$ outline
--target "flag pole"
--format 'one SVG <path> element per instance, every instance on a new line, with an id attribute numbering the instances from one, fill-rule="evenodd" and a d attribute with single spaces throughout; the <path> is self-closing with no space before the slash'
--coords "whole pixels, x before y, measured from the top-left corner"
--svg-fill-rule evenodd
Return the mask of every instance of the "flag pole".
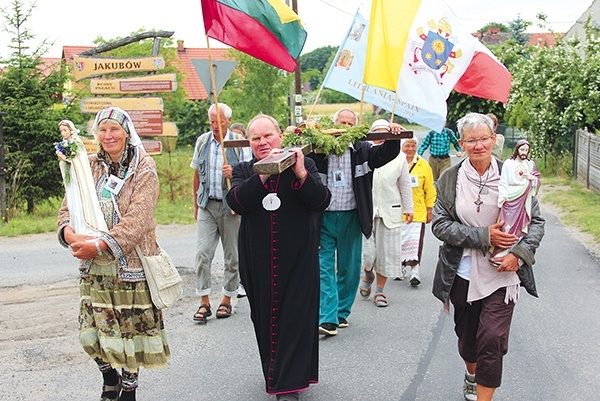
<path id="1" fill-rule="evenodd" d="M 311 108 L 307 117 L 307 120 L 310 120 L 310 118 L 317 103 L 320 98 L 323 88 L 323 86 L 321 86 L 317 94 L 314 102 Z"/>
<path id="2" fill-rule="evenodd" d="M 390 119 L 390 123 L 393 123 L 394 118 L 395 110 L 397 99 L 397 92 L 395 92 L 394 101 L 391 113 Z"/>
<path id="3" fill-rule="evenodd" d="M 215 110 L 217 118 L 217 123 L 219 127 L 219 133 L 221 148 L 222 155 L 224 165 L 228 164 L 225 149 L 222 143 L 224 138 L 223 134 L 221 131 L 221 115 L 217 95 L 216 81 L 214 71 L 212 60 L 210 44 L 209 43 L 209 36 L 205 34 L 207 45 L 207 50 L 209 62 L 209 68 L 211 80 L 212 90 L 213 99 L 215 104 Z M 228 190 L 231 189 L 231 182 L 229 178 L 226 178 L 226 181 Z"/>
<path id="4" fill-rule="evenodd" d="M 361 96 L 360 108 L 358 125 L 360 125 L 362 124 L 363 116 L 364 95 L 366 90 L 366 85 L 363 85 Z"/>

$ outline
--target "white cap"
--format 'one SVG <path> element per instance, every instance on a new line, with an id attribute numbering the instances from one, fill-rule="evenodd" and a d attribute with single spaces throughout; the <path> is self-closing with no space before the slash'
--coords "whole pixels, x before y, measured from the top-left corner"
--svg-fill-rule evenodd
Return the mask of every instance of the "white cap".
<path id="1" fill-rule="evenodd" d="M 370 130 L 372 132 L 376 130 L 389 128 L 390 124 L 390 122 L 386 120 L 382 119 L 377 119 L 379 120 L 375 120 L 372 124 Z"/>

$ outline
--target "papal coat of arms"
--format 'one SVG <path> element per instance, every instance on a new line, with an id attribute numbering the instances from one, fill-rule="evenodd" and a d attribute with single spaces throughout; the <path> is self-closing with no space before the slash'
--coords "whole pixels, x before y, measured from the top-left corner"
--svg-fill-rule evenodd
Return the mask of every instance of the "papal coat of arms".
<path id="1" fill-rule="evenodd" d="M 454 67 L 452 60 L 462 57 L 462 50 L 454 50 L 455 45 L 452 41 L 452 26 L 446 18 L 441 18 L 438 23 L 432 20 L 428 22 L 429 30 L 426 34 L 421 26 L 417 30 L 417 35 L 423 42 L 413 41 L 413 62 L 409 64 L 415 74 L 425 72 L 429 72 L 435 77 L 438 84 L 443 85 L 443 78 L 446 73 L 451 74 Z"/>

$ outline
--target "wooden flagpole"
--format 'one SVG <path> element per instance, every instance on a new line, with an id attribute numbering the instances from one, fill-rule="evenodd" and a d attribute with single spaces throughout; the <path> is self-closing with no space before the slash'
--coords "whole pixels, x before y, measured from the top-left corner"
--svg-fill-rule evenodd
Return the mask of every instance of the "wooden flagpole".
<path id="1" fill-rule="evenodd" d="M 224 164 L 228 164 L 226 154 L 225 147 L 223 146 L 223 142 L 224 136 L 222 132 L 221 119 L 221 115 L 218 102 L 216 82 L 212 60 L 210 44 L 209 43 L 209 37 L 210 36 L 206 35 L 207 48 L 209 63 L 209 68 L 211 80 L 212 88 L 212 93 L 215 106 L 215 110 L 217 118 L 217 123 L 219 127 L 219 133 L 222 155 Z M 231 189 L 231 182 L 229 178 L 226 178 L 226 181 L 228 190 Z"/>
<path id="2" fill-rule="evenodd" d="M 394 119 L 395 110 L 397 98 L 397 92 L 395 92 L 394 102 L 393 105 L 390 118 L 390 123 L 393 123 Z"/>
<path id="3" fill-rule="evenodd" d="M 307 117 L 307 120 L 310 120 L 310 118 L 312 115 L 314 109 L 319 99 L 323 89 L 323 86 L 321 86 L 318 92 L 314 102 L 311 108 Z"/>
<path id="4" fill-rule="evenodd" d="M 360 125 L 362 124 L 363 116 L 364 95 L 366 90 L 366 85 L 363 85 L 361 96 L 360 108 L 358 125 Z"/>

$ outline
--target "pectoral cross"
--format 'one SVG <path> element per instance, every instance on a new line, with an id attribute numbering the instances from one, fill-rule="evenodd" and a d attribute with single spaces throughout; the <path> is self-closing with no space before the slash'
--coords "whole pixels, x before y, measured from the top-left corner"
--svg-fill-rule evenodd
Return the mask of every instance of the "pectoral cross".
<path id="1" fill-rule="evenodd" d="M 479 195 L 476 201 L 474 201 L 475 206 L 476 204 L 477 206 L 477 211 L 479 214 L 480 210 L 480 205 L 484 203 L 483 202 L 480 197 Z"/>

